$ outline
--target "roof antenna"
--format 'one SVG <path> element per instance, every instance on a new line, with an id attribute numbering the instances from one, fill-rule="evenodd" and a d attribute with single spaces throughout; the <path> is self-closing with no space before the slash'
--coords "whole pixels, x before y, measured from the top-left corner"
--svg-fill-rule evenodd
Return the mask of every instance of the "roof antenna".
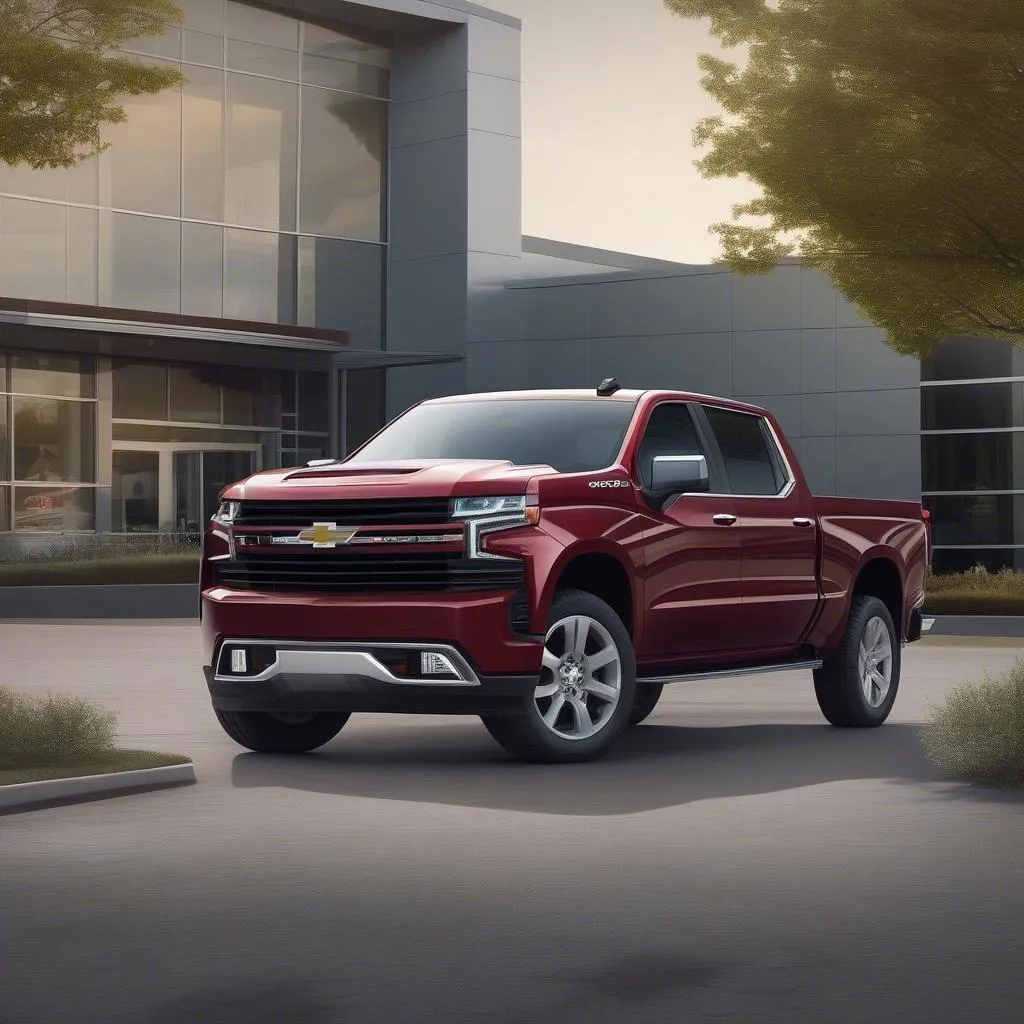
<path id="1" fill-rule="evenodd" d="M 612 395 L 622 388 L 614 377 L 604 379 L 597 388 L 597 395 L 601 397 L 607 397 Z"/>

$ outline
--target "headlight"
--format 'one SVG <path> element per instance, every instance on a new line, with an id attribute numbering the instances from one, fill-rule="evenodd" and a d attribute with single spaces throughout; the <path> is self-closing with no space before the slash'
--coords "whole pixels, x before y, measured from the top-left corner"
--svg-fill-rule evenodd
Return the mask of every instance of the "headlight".
<path id="1" fill-rule="evenodd" d="M 457 498 L 454 503 L 453 515 L 457 518 L 524 515 L 526 507 L 526 497 L 521 496 L 473 497 Z"/>
<path id="2" fill-rule="evenodd" d="M 536 502 L 530 503 L 525 496 L 491 496 L 456 498 L 453 504 L 453 516 L 466 521 L 467 554 L 470 558 L 507 560 L 503 556 L 488 553 L 484 547 L 484 538 L 488 535 L 524 526 L 536 525 L 540 518 L 540 510 Z"/>
<path id="3" fill-rule="evenodd" d="M 212 518 L 213 520 L 224 524 L 231 524 L 239 514 L 241 509 L 240 502 L 234 501 L 227 501 L 220 504 L 217 511 Z"/>

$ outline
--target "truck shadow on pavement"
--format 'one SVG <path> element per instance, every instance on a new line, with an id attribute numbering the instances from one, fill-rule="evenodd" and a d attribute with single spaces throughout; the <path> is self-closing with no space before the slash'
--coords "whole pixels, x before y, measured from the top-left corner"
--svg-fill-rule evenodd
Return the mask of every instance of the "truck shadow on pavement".
<path id="1" fill-rule="evenodd" d="M 582 765 L 530 765 L 509 759 L 481 728 L 478 733 L 469 724 L 366 730 L 340 737 L 317 753 L 298 756 L 238 755 L 232 762 L 232 784 L 238 788 L 285 788 L 330 795 L 575 816 L 622 815 L 716 799 L 759 795 L 836 782 L 883 780 L 901 784 L 933 784 L 935 800 L 951 792 L 967 797 L 1020 803 L 1020 797 L 962 785 L 944 776 L 928 762 L 922 750 L 917 725 L 891 724 L 876 730 L 838 730 L 829 726 L 788 724 L 700 728 L 646 724 L 630 730 L 604 760 Z"/>

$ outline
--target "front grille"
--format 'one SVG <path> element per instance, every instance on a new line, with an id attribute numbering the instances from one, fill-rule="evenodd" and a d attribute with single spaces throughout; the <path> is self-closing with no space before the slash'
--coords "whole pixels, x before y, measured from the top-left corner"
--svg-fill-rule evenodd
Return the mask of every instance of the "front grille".
<path id="1" fill-rule="evenodd" d="M 443 553 L 407 553 L 386 555 L 376 552 L 366 554 L 326 553 L 315 555 L 239 555 L 235 561 L 218 563 L 219 578 L 222 585 L 236 589 L 281 592 L 336 593 L 394 591 L 463 591 L 519 588 L 524 585 L 525 576 L 523 563 L 468 559 Z"/>
<path id="2" fill-rule="evenodd" d="M 339 526 L 434 526 L 450 522 L 450 507 L 448 498 L 423 498 L 419 499 L 374 499 L 311 501 L 277 500 L 265 501 L 243 500 L 239 512 L 234 521 L 234 526 L 265 527 L 294 527 L 308 528 L 315 522 L 332 522 Z"/>

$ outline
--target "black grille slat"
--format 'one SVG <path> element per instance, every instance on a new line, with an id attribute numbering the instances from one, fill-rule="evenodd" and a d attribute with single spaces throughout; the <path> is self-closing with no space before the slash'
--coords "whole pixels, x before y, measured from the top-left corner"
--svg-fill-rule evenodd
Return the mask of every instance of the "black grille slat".
<path id="1" fill-rule="evenodd" d="M 379 499 L 307 501 L 283 500 L 260 501 L 244 500 L 240 502 L 240 510 L 234 521 L 234 526 L 265 527 L 291 527 L 308 528 L 315 522 L 333 522 L 340 526 L 437 526 L 451 523 L 449 498 L 425 498 L 421 499 Z"/>
<path id="2" fill-rule="evenodd" d="M 342 592 L 393 590 L 426 591 L 493 589 L 514 589 L 523 586 L 524 568 L 521 563 L 503 564 L 473 561 L 440 553 L 417 555 L 338 555 L 325 553 L 321 556 L 272 556 L 240 555 L 235 561 L 219 563 L 220 582 L 224 585 L 239 589 L 299 592 L 312 590 Z"/>

